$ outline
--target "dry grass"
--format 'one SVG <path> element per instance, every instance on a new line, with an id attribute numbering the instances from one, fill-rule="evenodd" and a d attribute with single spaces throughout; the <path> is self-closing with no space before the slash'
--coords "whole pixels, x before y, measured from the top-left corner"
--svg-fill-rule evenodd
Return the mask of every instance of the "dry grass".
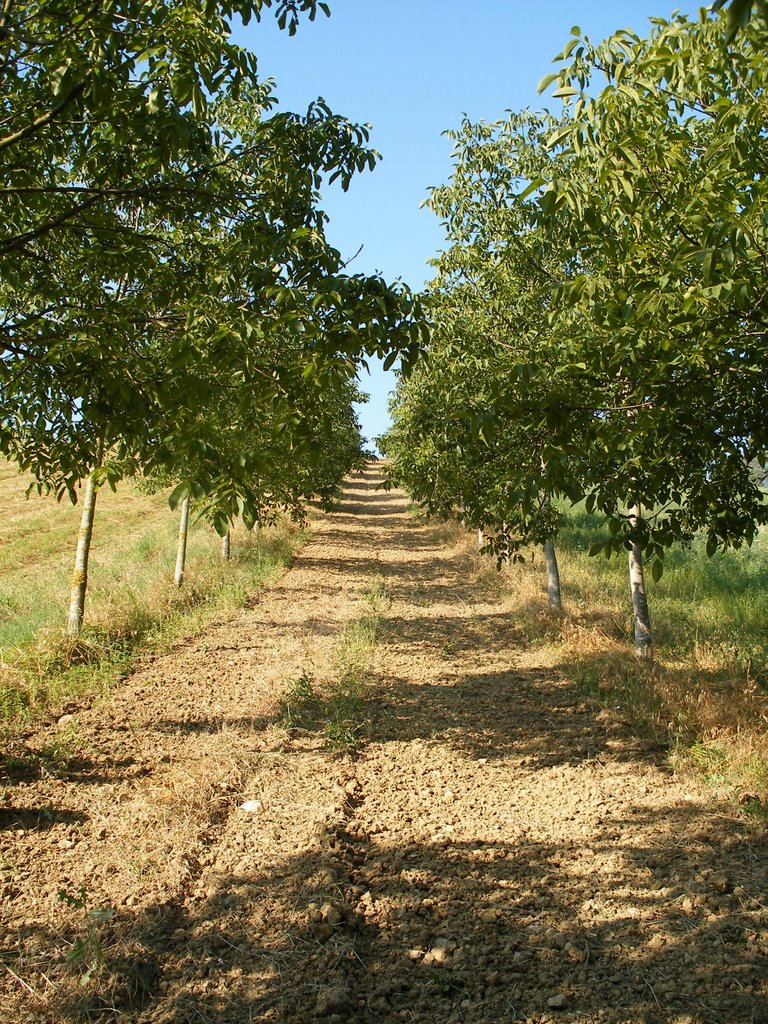
<path id="1" fill-rule="evenodd" d="M 620 709 L 649 740 L 668 750 L 675 768 L 700 772 L 718 789 L 758 814 L 768 806 L 768 639 L 765 628 L 768 611 L 768 538 L 764 534 L 753 548 L 707 559 L 699 545 L 688 551 L 674 552 L 664 576 L 657 584 L 649 583 L 651 612 L 655 631 L 656 664 L 649 669 L 633 656 L 631 609 L 624 561 L 588 558 L 588 524 L 579 516 L 564 529 L 558 552 L 563 590 L 564 613 L 556 615 L 547 610 L 545 570 L 540 552 L 528 551 L 525 564 L 509 566 L 497 574 L 492 559 L 478 556 L 473 534 L 459 533 L 477 584 L 496 589 L 528 643 L 537 648 L 539 656 L 575 680 L 585 693 L 603 705 Z"/>

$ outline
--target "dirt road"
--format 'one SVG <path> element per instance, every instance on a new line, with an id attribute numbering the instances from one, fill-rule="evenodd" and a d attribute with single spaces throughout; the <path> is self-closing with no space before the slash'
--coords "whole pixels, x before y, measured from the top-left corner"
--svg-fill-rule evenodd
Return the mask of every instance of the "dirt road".
<path id="1" fill-rule="evenodd" d="M 765 840 L 688 780 L 675 778 L 616 715 L 594 706 L 516 634 L 515 623 L 492 586 L 474 571 L 471 552 L 455 533 L 410 518 L 403 495 L 376 491 L 377 468 L 349 482 L 340 510 L 320 522 L 292 570 L 239 617 L 134 674 L 108 702 L 27 737 L 27 750 L 7 765 L 0 811 L 3 991 L 0 1018 L 9 1022 L 129 1021 L 144 1024 L 459 1022 L 565 1021 L 614 1024 L 764 1024 L 768 1021 L 768 860 Z M 354 661 L 366 684 L 347 695 L 363 744 L 353 753 L 321 722 L 319 695 L 331 693 Z M 371 642 L 373 650 L 352 650 L 352 639 Z"/>

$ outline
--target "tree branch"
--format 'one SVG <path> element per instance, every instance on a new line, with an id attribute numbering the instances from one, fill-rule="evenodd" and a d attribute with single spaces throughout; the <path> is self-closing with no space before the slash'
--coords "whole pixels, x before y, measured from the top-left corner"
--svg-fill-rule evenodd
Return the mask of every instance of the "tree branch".
<path id="1" fill-rule="evenodd" d="M 49 123 L 81 94 L 85 87 L 85 81 L 81 81 L 73 86 L 62 100 L 46 113 L 40 116 L 24 128 L 0 140 L 0 151 L 10 147 Z"/>

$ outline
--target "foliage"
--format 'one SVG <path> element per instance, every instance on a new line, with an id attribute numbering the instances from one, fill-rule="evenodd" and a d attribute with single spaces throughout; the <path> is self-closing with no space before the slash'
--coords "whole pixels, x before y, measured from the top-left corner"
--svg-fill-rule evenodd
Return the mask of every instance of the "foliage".
<path id="1" fill-rule="evenodd" d="M 504 127 L 464 122 L 459 131 L 448 133 L 455 141 L 452 182 L 433 191 L 428 205 L 444 219 L 452 245 L 434 262 L 439 274 L 429 289 L 428 306 L 434 325 L 427 361 L 401 387 L 393 409 L 394 426 L 382 443 L 395 462 L 395 473 L 432 512 L 444 514 L 458 507 L 468 525 L 501 530 L 503 547 L 516 549 L 529 540 L 542 542 L 555 533 L 558 519 L 551 506 L 547 462 L 557 454 L 541 428 L 523 428 L 499 406 L 505 391 L 534 367 L 543 373 L 552 360 L 540 338 L 547 327 L 546 288 L 559 267 L 559 252 L 535 252 L 531 239 L 522 240 L 526 225 L 502 199 L 521 175 L 535 175 L 543 159 L 542 135 L 547 121 L 528 114 L 512 117 Z"/>
<path id="2" fill-rule="evenodd" d="M 352 174 L 376 164 L 377 154 L 368 147 L 368 129 L 334 115 L 320 99 L 303 115 L 275 112 L 271 83 L 258 80 L 255 56 L 231 43 L 229 19 L 260 17 L 270 1 L 211 2 L 175 0 L 153 5 L 120 0 L 83 9 L 58 2 L 6 5 L 2 19 L 6 137 L 0 141 L 5 233 L 0 240 L 0 343 L 0 443 L 2 450 L 35 473 L 39 485 L 76 497 L 76 484 L 93 469 L 100 444 L 108 454 L 97 475 L 110 483 L 139 468 L 176 477 L 208 498 L 218 524 L 240 512 L 258 515 L 252 482 L 260 466 L 244 449 L 231 459 L 221 432 L 221 412 L 244 431 L 252 423 L 271 424 L 273 449 L 287 431 L 311 442 L 312 419 L 304 430 L 302 404 L 308 386 L 323 386 L 336 371 L 347 380 L 364 354 L 414 353 L 419 339 L 417 307 L 407 290 L 374 277 L 347 274 L 340 254 L 326 243 L 318 198 L 321 181 L 338 179 L 346 189 Z M 327 5 L 310 0 L 280 0 L 274 13 L 292 33 L 302 12 L 312 18 Z"/>
<path id="3" fill-rule="evenodd" d="M 583 315 L 578 359 L 565 368 L 569 382 L 588 398 L 597 383 L 605 409 L 591 445 L 593 503 L 615 521 L 617 510 L 637 497 L 657 511 L 642 540 L 654 551 L 705 528 L 710 549 L 751 540 L 767 512 L 763 494 L 750 477 L 749 462 L 764 460 L 768 437 L 762 412 L 767 388 L 764 296 L 766 237 L 765 141 L 757 122 L 765 121 L 765 26 L 756 22 L 738 36 L 736 48 L 726 46 L 719 20 L 703 14 L 697 23 L 678 15 L 669 22 L 658 20 L 649 40 L 621 31 L 597 47 L 577 33 L 560 56 L 568 62 L 557 75 L 558 94 L 574 107 L 567 123 L 548 138 L 548 146 L 568 163 L 568 175 L 553 174 L 541 183 L 534 216 L 537 224 L 582 255 L 584 264 L 557 289 L 557 300 Z M 598 75 L 608 82 L 595 96 L 591 90 Z"/>
<path id="4" fill-rule="evenodd" d="M 768 19 L 768 4 L 763 0 L 716 0 L 712 5 L 712 11 L 719 11 L 727 7 L 726 32 L 727 41 L 732 41 L 740 29 L 747 25 L 753 16 L 760 15 L 764 20 Z"/>
<path id="5" fill-rule="evenodd" d="M 115 907 L 94 908 L 90 907 L 86 890 L 82 886 L 76 896 L 65 890 L 60 890 L 58 896 L 61 901 L 71 908 L 81 911 L 83 918 L 82 934 L 77 936 L 67 953 L 67 963 L 80 972 L 79 984 L 85 986 L 104 969 L 106 958 L 101 927 L 115 915 Z"/>
<path id="6" fill-rule="evenodd" d="M 623 30 L 596 47 L 577 30 L 559 58 L 563 68 L 542 80 L 565 105 L 563 116 L 515 114 L 494 125 L 464 123 L 455 138 L 454 171 L 449 184 L 433 191 L 430 204 L 444 220 L 451 245 L 436 261 L 438 276 L 430 291 L 430 309 L 436 324 L 428 359 L 416 382 L 401 387 L 388 446 L 398 474 L 434 506 L 462 497 L 471 522 L 481 522 L 483 505 L 492 513 L 513 507 L 522 536 L 536 538 L 536 509 L 551 496 L 580 500 L 603 514 L 611 532 L 598 548 L 609 554 L 636 543 L 655 559 L 659 576 L 667 547 L 705 530 L 708 551 L 752 541 L 768 510 L 749 464 L 764 464 L 768 442 L 764 405 L 768 393 L 765 306 L 768 200 L 765 183 L 766 26 L 754 18 L 729 48 L 720 19 L 704 12 L 695 23 L 680 15 L 667 22 L 658 18 L 648 40 Z"/>

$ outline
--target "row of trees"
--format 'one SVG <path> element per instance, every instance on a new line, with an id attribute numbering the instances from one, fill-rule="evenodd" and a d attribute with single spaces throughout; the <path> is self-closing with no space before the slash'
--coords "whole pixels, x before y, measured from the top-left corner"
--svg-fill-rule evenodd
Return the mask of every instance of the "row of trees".
<path id="1" fill-rule="evenodd" d="M 460 507 L 469 524 L 494 528 L 497 552 L 554 540 L 558 524 L 554 500 L 581 501 L 606 519 L 610 537 L 594 547 L 608 554 L 629 550 L 638 653 L 651 656 L 651 636 L 642 571 L 643 554 L 660 577 L 666 548 L 705 531 L 708 552 L 751 541 L 768 516 L 765 497 L 752 469 L 768 459 L 768 145 L 768 68 L 765 59 L 768 30 L 761 5 L 739 5 L 731 13 L 731 24 L 713 12 L 655 20 L 648 39 L 623 30 L 596 46 L 577 29 L 558 59 L 561 68 L 541 81 L 565 107 L 559 116 L 526 112 L 493 124 L 464 122 L 453 137 L 455 166 L 449 184 L 433 190 L 429 204 L 445 223 L 450 245 L 439 258 L 427 301 L 434 328 L 427 359 L 399 387 L 393 409 L 394 425 L 382 442 L 400 480 L 436 513 Z"/>
<path id="2" fill-rule="evenodd" d="M 253 524 L 277 506 L 296 507 L 309 492 L 327 493 L 360 454 L 352 407 L 356 369 L 367 356 L 396 353 L 412 360 L 422 337 L 418 304 L 406 289 L 377 277 L 349 274 L 340 253 L 327 243 L 318 202 L 321 184 L 338 179 L 345 189 L 354 174 L 374 167 L 379 156 L 368 146 L 368 129 L 335 114 L 319 99 L 303 114 L 276 112 L 272 83 L 259 76 L 256 57 L 232 42 L 230 21 L 262 17 L 270 8 L 287 32 L 329 8 L 316 0 L 100 0 L 80 5 L 67 0 L 10 0 L 0 4 L 0 206 L 0 451 L 33 473 L 39 487 L 76 500 L 82 481 L 90 480 L 89 509 L 99 485 L 138 472 L 172 485 L 174 505 L 192 496 L 223 536 L 236 515 Z M 90 525 L 84 520 L 75 589 L 81 594 L 69 628 L 80 628 Z"/>

